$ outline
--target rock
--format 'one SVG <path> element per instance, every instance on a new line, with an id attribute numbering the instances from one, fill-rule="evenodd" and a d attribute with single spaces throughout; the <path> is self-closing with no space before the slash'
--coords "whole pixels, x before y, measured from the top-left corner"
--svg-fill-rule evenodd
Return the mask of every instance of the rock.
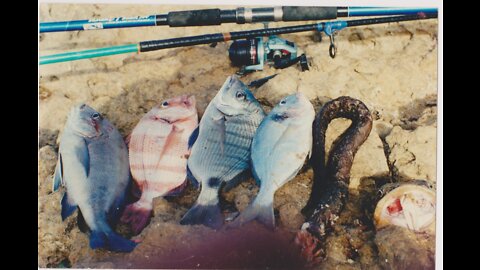
<path id="1" fill-rule="evenodd" d="M 63 223 L 60 215 L 61 209 L 60 203 L 62 195 L 60 192 L 57 192 L 39 197 L 38 231 L 38 241 L 39 245 L 38 249 L 39 257 L 39 267 L 54 267 L 59 264 L 64 260 L 73 256 L 79 256 L 78 252 L 83 252 L 80 250 L 76 253 L 74 247 L 79 247 L 83 241 L 79 238 L 85 238 L 84 241 L 89 241 L 86 235 L 80 232 L 76 226 L 76 214 L 75 214 L 68 218 Z"/>
<path id="2" fill-rule="evenodd" d="M 390 151 L 389 160 L 397 169 L 399 174 L 414 179 L 423 179 L 434 182 L 436 181 L 436 135 L 437 129 L 433 126 L 421 126 L 412 131 L 403 129 L 399 126 L 395 126 L 386 138 Z"/>
<path id="3" fill-rule="evenodd" d="M 234 201 L 236 207 L 240 212 L 246 209 L 246 208 L 250 203 L 253 199 L 251 195 L 250 197 L 248 194 L 242 192 L 242 193 L 236 195 Z"/>
<path id="4" fill-rule="evenodd" d="M 282 205 L 279 209 L 279 213 L 281 225 L 286 228 L 290 230 L 296 230 L 301 227 L 305 220 L 304 216 L 302 215 L 300 211 L 301 209 L 298 208 L 294 202 L 293 203 L 289 203 Z"/>
<path id="5" fill-rule="evenodd" d="M 244 181 L 237 186 L 226 192 L 222 192 L 222 195 L 227 202 L 233 202 L 238 211 L 243 211 L 253 200 L 256 196 L 259 190 L 259 186 L 257 186 L 254 179 L 252 178 Z"/>
<path id="6" fill-rule="evenodd" d="M 361 178 L 381 174 L 388 172 L 388 164 L 385 155 L 382 142 L 374 127 L 367 139 L 360 147 L 355 156 L 351 171 L 350 182 L 350 189 L 357 189 Z M 326 152 L 329 153 L 333 141 L 339 137 L 350 125 L 351 121 L 346 119 L 334 119 L 329 126 L 326 133 Z M 375 128 L 375 121 L 373 125 Z"/>
<path id="7" fill-rule="evenodd" d="M 298 88 L 299 72 L 295 69 L 285 69 L 284 71 L 257 89 L 254 96 L 260 100 L 266 100 L 265 103 L 271 106 L 275 106 L 282 98 L 293 93 L 297 92 Z M 266 73 L 265 76 L 269 76 Z M 306 93 L 302 91 L 305 95 Z M 307 95 L 307 97 L 311 97 Z"/>
<path id="8" fill-rule="evenodd" d="M 39 129 L 39 148 L 41 148 L 47 145 L 54 146 L 54 148 L 57 144 L 56 143 L 57 137 L 58 139 L 59 130 L 53 130 L 43 129 Z"/>
<path id="9" fill-rule="evenodd" d="M 168 222 L 175 221 L 175 213 L 177 212 L 174 205 L 166 200 L 165 198 L 161 197 L 157 197 L 153 199 L 153 216 L 158 218 L 162 220 L 164 222 Z"/>
<path id="10" fill-rule="evenodd" d="M 38 181 L 39 193 L 44 194 L 48 194 L 52 192 L 51 188 L 52 186 L 52 181 L 55 168 L 57 161 L 57 154 L 52 146 L 47 145 L 41 148 L 38 153 L 39 162 L 38 165 Z"/>
<path id="11" fill-rule="evenodd" d="M 160 214 L 169 212 L 171 207 L 169 205 L 168 201 L 161 197 L 157 197 L 152 200 L 153 207 L 153 215 L 155 216 Z"/>
<path id="12" fill-rule="evenodd" d="M 310 195 L 311 191 L 313 176 L 313 170 L 308 166 L 304 166 L 297 175 L 297 176 L 283 186 L 275 192 L 274 205 L 275 210 L 278 210 L 279 215 L 280 226 L 285 227 L 290 230 L 296 230 L 301 227 L 305 219 L 301 212 L 307 201 Z"/>
<path id="13" fill-rule="evenodd" d="M 39 103 L 39 121 L 41 124 L 41 129 L 52 130 L 62 130 L 67 118 L 67 116 L 70 110 L 75 104 L 76 102 L 73 101 L 66 96 L 52 89 L 53 92 L 52 97 L 45 100 Z M 52 117 L 53 114 L 56 117 Z"/>
<path id="14" fill-rule="evenodd" d="M 435 269 L 435 238 L 427 234 L 417 234 L 403 228 L 396 226 L 389 226 L 377 232 L 375 238 L 375 242 L 378 248 L 379 262 L 385 269 L 396 269 L 400 270 L 413 269 Z"/>
<path id="15" fill-rule="evenodd" d="M 393 129 L 393 125 L 391 123 L 379 120 L 373 122 L 373 125 L 371 133 L 377 133 L 380 138 L 383 139 L 390 134 L 392 129 Z"/>
<path id="16" fill-rule="evenodd" d="M 339 263 L 346 263 L 348 258 L 346 255 L 346 248 L 349 244 L 347 239 L 343 236 L 332 236 L 327 240 L 327 244 L 326 248 L 327 252 L 329 255 L 329 259 L 336 261 Z"/>
<path id="17" fill-rule="evenodd" d="M 437 119 L 437 95 L 429 95 L 424 98 L 412 100 L 411 103 L 405 105 L 399 108 L 400 117 L 391 122 L 395 125 L 400 125 L 403 129 L 412 130 L 416 129 L 419 126 L 432 126 L 436 127 Z"/>

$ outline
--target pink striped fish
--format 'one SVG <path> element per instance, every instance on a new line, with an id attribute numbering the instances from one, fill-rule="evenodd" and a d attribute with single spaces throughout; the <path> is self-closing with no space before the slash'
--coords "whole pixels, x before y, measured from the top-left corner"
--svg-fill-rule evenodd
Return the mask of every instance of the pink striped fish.
<path id="1" fill-rule="evenodd" d="M 198 125 L 198 118 L 194 96 L 183 95 L 165 101 L 148 112 L 139 122 L 130 135 L 128 141 L 130 169 L 135 182 L 142 193 L 140 199 L 136 202 L 127 206 L 122 217 L 122 222 L 130 225 L 134 233 L 138 234 L 147 224 L 151 216 L 153 198 L 170 194 L 179 191 L 185 186 L 187 161 L 190 151 L 188 145 L 189 137 Z"/>

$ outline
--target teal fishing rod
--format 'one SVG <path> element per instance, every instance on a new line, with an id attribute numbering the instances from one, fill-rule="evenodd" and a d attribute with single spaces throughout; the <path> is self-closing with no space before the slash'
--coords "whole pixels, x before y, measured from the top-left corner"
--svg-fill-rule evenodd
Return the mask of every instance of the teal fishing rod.
<path id="1" fill-rule="evenodd" d="M 310 31 L 316 31 L 323 32 L 330 37 L 331 42 L 329 51 L 331 57 L 335 57 L 336 47 L 334 41 L 334 34 L 338 31 L 344 28 L 375 24 L 428 19 L 437 18 L 438 13 L 419 13 L 421 14 L 398 16 L 380 17 L 345 21 L 341 20 L 335 21 L 277 28 L 269 28 L 253 30 L 211 34 L 159 40 L 144 41 L 137 44 L 133 44 L 81 51 L 42 56 L 40 56 L 39 65 L 78 60 L 118 54 L 131 53 L 139 53 L 170 48 L 190 46 L 202 44 L 208 44 L 233 40 L 245 39 L 249 39 L 257 37 L 277 35 L 291 33 Z"/>
<path id="2" fill-rule="evenodd" d="M 40 22 L 40 33 L 52 32 L 108 29 L 134 27 L 155 26 L 167 26 L 174 27 L 219 25 L 223 23 L 235 23 L 240 24 L 260 22 L 285 21 L 329 20 L 344 17 L 371 16 L 410 15 L 420 13 L 430 13 L 437 12 L 436 8 L 383 7 L 327 7 L 305 6 L 285 6 L 281 7 L 248 8 L 242 7 L 227 10 L 215 9 L 210 9 L 179 11 L 168 12 L 167 14 L 96 19 L 53 22 Z"/>

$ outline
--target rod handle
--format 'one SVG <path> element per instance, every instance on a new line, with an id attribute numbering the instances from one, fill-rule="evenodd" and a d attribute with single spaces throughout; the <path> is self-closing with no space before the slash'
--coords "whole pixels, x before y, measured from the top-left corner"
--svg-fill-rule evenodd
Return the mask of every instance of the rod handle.
<path id="1" fill-rule="evenodd" d="M 303 6 L 282 6 L 283 12 L 283 21 L 299 21 L 312 20 L 316 20 L 337 19 L 337 7 L 325 7 Z"/>
<path id="2" fill-rule="evenodd" d="M 219 25 L 222 23 L 221 18 L 221 9 L 202 9 L 204 10 L 199 10 L 179 11 L 169 12 L 167 20 L 169 26 L 173 27 L 190 26 L 215 25 Z"/>

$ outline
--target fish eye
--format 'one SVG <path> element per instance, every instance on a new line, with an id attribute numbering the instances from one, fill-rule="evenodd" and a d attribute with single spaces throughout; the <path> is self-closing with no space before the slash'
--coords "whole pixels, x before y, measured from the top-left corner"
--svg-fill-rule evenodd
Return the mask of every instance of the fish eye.
<path id="1" fill-rule="evenodd" d="M 278 103 L 281 105 L 285 105 L 286 104 L 286 100 L 284 99 L 280 101 L 282 102 Z"/>
<path id="2" fill-rule="evenodd" d="M 97 120 L 100 119 L 100 114 L 98 113 L 94 113 L 93 115 L 92 113 L 92 118 Z"/>
<path id="3" fill-rule="evenodd" d="M 169 105 L 168 101 L 164 101 L 162 104 L 162 107 L 167 107 Z"/>
<path id="4" fill-rule="evenodd" d="M 239 99 L 245 99 L 246 96 L 244 92 L 240 92 L 240 91 L 236 93 L 236 98 Z"/>

